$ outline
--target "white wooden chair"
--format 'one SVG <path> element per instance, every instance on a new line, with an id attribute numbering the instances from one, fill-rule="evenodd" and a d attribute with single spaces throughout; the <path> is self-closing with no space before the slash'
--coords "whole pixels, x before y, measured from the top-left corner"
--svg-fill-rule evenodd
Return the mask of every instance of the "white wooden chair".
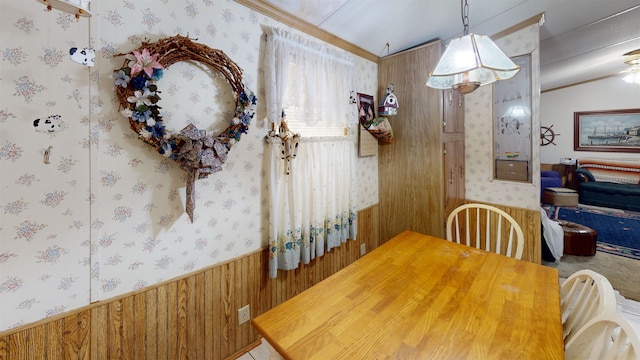
<path id="1" fill-rule="evenodd" d="M 608 280 L 602 275 L 591 270 L 580 270 L 569 276 L 561 286 L 560 290 L 563 333 L 565 344 L 569 342 L 572 336 L 584 326 L 588 321 L 601 314 L 607 312 L 615 312 L 616 308 L 616 299 L 614 290 Z"/>
<path id="2" fill-rule="evenodd" d="M 507 213 L 500 209 L 489 205 L 472 203 L 474 204 L 464 204 L 453 210 L 448 216 L 446 226 L 446 236 L 447 240 L 501 254 L 518 259 L 522 258 L 524 242 L 524 235 L 522 230 L 518 223 Z"/>
<path id="3" fill-rule="evenodd" d="M 583 326 L 569 341 L 565 347 L 565 359 L 570 360 L 636 360 L 640 359 L 640 340 L 636 331 L 630 323 L 623 317 L 619 314 L 614 312 L 606 312 L 592 319 Z"/>

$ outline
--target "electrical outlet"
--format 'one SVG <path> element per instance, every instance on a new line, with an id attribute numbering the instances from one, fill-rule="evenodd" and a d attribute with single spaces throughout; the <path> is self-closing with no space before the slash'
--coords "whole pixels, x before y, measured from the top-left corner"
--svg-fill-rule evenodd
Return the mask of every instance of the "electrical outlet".
<path id="1" fill-rule="evenodd" d="M 360 246 L 360 255 L 362 256 L 366 254 L 366 244 L 364 243 L 363 242 Z"/>
<path id="2" fill-rule="evenodd" d="M 250 320 L 250 304 L 238 309 L 238 323 L 239 325 L 244 323 Z"/>

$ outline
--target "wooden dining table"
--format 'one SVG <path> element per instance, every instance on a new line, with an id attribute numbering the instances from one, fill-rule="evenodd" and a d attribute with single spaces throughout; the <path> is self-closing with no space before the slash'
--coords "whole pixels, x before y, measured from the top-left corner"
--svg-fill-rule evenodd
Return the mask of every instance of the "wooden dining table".
<path id="1" fill-rule="evenodd" d="M 335 274 L 252 320 L 252 324 L 285 359 L 504 359 L 564 359 L 558 273 L 556 269 L 462 245 L 419 233 L 405 231 Z"/>

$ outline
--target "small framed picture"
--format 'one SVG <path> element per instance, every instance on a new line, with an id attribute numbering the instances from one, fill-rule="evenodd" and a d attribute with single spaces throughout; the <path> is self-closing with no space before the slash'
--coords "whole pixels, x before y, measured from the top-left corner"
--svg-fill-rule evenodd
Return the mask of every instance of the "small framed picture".
<path id="1" fill-rule="evenodd" d="M 373 96 L 367 94 L 357 93 L 357 97 L 358 115 L 359 121 L 365 128 L 365 129 L 369 127 L 375 118 L 375 105 Z"/>

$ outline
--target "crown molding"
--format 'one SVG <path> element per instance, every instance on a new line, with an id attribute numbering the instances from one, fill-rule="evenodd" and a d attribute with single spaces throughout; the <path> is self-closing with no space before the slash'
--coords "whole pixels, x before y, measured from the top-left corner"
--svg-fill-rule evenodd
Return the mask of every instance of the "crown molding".
<path id="1" fill-rule="evenodd" d="M 258 0 L 233 0 L 236 2 L 260 13 L 282 23 L 328 43 L 358 56 L 377 63 L 380 59 L 378 56 L 330 33 L 289 13 L 283 11 L 264 1 Z"/>

